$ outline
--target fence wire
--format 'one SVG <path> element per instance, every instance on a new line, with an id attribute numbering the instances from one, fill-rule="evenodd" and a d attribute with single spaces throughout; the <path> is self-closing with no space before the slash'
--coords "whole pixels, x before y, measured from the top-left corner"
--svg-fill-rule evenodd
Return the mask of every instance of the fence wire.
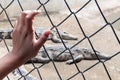
<path id="1" fill-rule="evenodd" d="M 43 2 L 40 0 L 34 0 L 39 3 L 39 6 L 36 6 L 36 10 L 40 10 L 39 9 L 43 8 L 43 11 L 44 9 L 46 15 L 49 20 L 49 21 L 52 26 L 50 28 L 52 29 L 50 30 L 55 29 L 59 36 L 61 41 L 63 42 L 61 44 L 64 46 L 65 50 L 58 55 L 58 56 L 62 54 L 63 52 L 68 50 L 71 56 L 72 56 L 72 54 L 71 49 L 75 47 L 76 46 L 81 45 L 79 44 L 86 40 L 87 40 L 93 51 L 94 51 L 97 57 L 96 50 L 92 41 L 91 42 L 91 38 L 92 38 L 102 31 L 104 29 L 109 26 L 112 31 L 113 35 L 114 35 L 116 40 L 117 40 L 118 45 L 120 45 L 120 41 L 119 37 L 116 32 L 114 27 L 112 26 L 116 23 L 120 21 L 120 17 L 116 18 L 116 20 L 112 21 L 113 22 L 108 21 L 105 15 L 104 14 L 102 9 L 97 0 L 89 0 L 84 3 L 85 4 L 81 6 L 78 10 L 74 11 L 72 10 L 70 5 L 68 4 L 68 0 L 63 0 L 70 14 L 60 22 L 56 25 L 53 20 L 52 20 L 48 11 L 46 8 L 46 5 L 52 0 L 47 0 Z M 88 5 L 93 1 L 94 1 L 94 2 L 100 13 L 100 14 L 104 20 L 105 24 L 99 28 L 99 29 L 88 36 L 86 32 L 85 32 L 77 15 L 79 13 Z M 120 51 L 117 52 L 111 55 L 111 59 L 109 60 L 101 61 L 97 56 L 98 60 L 98 61 L 87 68 L 83 70 L 81 70 L 77 64 L 78 63 L 75 63 L 73 64 L 75 68 L 74 68 L 76 71 L 77 72 L 71 75 L 68 76 L 70 77 L 64 78 L 64 77 L 61 73 L 56 64 L 53 60 L 49 61 L 51 62 L 54 69 L 57 75 L 54 75 L 58 77 L 58 80 L 91 80 L 86 78 L 86 72 L 91 71 L 89 70 L 94 69 L 97 65 L 102 64 L 103 67 L 106 74 L 107 78 L 106 80 L 113 80 L 113 79 L 110 72 L 107 67 L 106 64 L 107 61 L 109 61 L 120 54 Z M 78 25 L 80 30 L 78 31 L 81 31 L 84 37 L 77 42 L 78 43 L 73 44 L 71 45 L 74 45 L 69 48 L 61 37 L 60 35 L 59 28 L 62 24 L 68 20 L 71 16 L 73 16 Z M 7 5 L 5 6 L 4 7 L 2 3 L 0 3 L 0 7 L 2 10 L 1 9 L 0 15 L 2 15 L 4 13 L 9 23 L 9 24 L 13 29 L 14 27 L 10 17 L 9 16 L 7 12 L 7 9 L 16 1 L 17 3 L 15 4 L 19 5 L 19 6 L 21 10 L 21 12 L 25 10 L 22 4 L 24 3 L 20 0 L 9 0 L 9 4 L 5 4 Z M 36 73 L 39 77 L 36 78 L 39 80 L 44 80 L 44 79 L 41 73 L 41 69 L 46 65 L 49 65 L 47 64 L 43 64 L 37 66 L 37 68 L 35 63 L 31 63 L 32 69 L 27 71 L 29 72 L 25 75 L 24 76 L 21 72 L 21 76 L 17 79 L 15 80 L 18 80 L 22 79 L 26 80 L 25 76 L 31 75 L 30 74 L 34 71 L 36 71 Z M 6 49 L 9 51 L 10 51 L 9 47 L 4 36 L 0 36 L 0 37 L 5 45 Z M 13 80 L 9 75 L 5 78 L 8 80 Z M 49 72 L 50 70 L 49 69 L 48 73 L 46 73 L 46 76 L 50 74 L 52 74 L 52 72 Z M 75 79 L 73 79 L 77 76 L 82 76 L 81 78 Z M 45 50 L 48 55 L 49 53 L 47 51 L 45 46 L 42 47 L 45 49 Z M 48 79 L 46 80 L 50 80 L 54 79 L 54 77 L 52 79 Z M 68 73 L 72 72 L 70 71 L 72 70 L 68 71 Z M 72 59 L 74 60 L 73 56 Z M 36 36 L 38 36 L 37 33 Z M 49 55 L 48 56 L 50 59 Z M 13 11 L 15 11 L 14 9 Z M 118 62 L 117 64 L 119 64 Z"/>

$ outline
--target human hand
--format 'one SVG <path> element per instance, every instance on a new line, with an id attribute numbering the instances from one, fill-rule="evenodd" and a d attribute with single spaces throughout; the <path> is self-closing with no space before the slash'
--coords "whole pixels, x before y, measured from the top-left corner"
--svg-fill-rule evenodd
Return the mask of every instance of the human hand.
<path id="1" fill-rule="evenodd" d="M 34 33 L 35 31 L 33 27 L 32 26 L 34 17 L 38 14 L 39 14 L 39 11 L 35 10 L 33 11 L 23 11 L 19 17 L 14 27 L 13 34 L 12 32 L 13 44 L 13 48 L 11 53 L 12 53 L 14 57 L 24 61 L 26 61 L 31 58 L 36 56 L 39 50 L 43 45 L 46 41 L 48 36 L 49 36 L 50 32 L 50 30 L 47 31 L 43 33 L 43 35 L 38 39 L 35 38 L 35 34 Z"/>

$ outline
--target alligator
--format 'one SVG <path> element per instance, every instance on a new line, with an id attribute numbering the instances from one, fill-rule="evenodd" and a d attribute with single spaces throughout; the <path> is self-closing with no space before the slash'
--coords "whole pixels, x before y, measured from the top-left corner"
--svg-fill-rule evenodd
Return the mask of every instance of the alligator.
<path id="1" fill-rule="evenodd" d="M 62 42 L 60 38 L 61 36 L 62 40 L 65 42 L 68 42 L 65 40 L 75 40 L 79 39 L 75 36 L 64 31 L 60 30 L 59 31 L 60 36 L 59 38 L 59 36 L 56 30 L 54 28 L 53 30 L 52 28 L 51 33 L 48 38 L 48 40 L 51 40 L 55 43 L 61 43 Z M 0 28 L 0 42 L 1 42 L 3 38 L 8 39 L 12 39 L 11 32 L 12 34 L 13 29 L 11 28 Z M 37 39 L 39 35 L 40 36 L 46 29 L 47 28 L 39 27 L 35 27 L 35 32 L 36 30 L 35 34 L 36 32 L 36 37 Z"/>
<path id="2" fill-rule="evenodd" d="M 26 64 L 31 63 L 40 63 L 45 64 L 52 61 L 62 62 L 66 61 L 66 64 L 70 65 L 71 64 L 77 63 L 83 60 L 109 60 L 111 57 L 108 55 L 104 53 L 99 52 L 95 50 L 95 52 L 91 49 L 86 48 L 82 47 L 76 47 L 72 48 L 69 44 L 66 49 L 63 45 L 48 45 L 43 48 L 43 46 L 39 51 L 38 55 L 35 57 L 29 60 Z M 23 77 L 24 75 L 25 80 L 38 80 L 35 77 L 29 74 L 30 75 L 26 75 L 29 73 L 24 67 L 24 65 L 22 65 L 22 66 L 15 70 L 14 73 L 16 75 L 22 76 L 21 75 L 21 73 Z"/>
<path id="3" fill-rule="evenodd" d="M 48 45 L 44 48 L 46 49 L 42 48 L 40 49 L 38 55 L 35 57 L 29 60 L 27 63 L 33 63 L 31 62 L 36 63 L 47 63 L 51 61 L 56 61 L 61 62 L 66 61 L 66 64 L 71 64 L 79 62 L 83 60 L 105 60 L 110 59 L 110 55 L 109 57 L 107 54 L 99 52 L 95 50 L 95 52 L 91 49 L 86 48 L 82 47 L 66 48 L 62 45 L 55 45 L 57 46 L 53 45 Z"/>

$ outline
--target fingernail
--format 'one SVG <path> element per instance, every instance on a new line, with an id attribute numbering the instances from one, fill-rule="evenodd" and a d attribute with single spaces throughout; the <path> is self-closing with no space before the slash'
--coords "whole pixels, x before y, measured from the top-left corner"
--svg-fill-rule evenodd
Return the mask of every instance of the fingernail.
<path id="1" fill-rule="evenodd" d="M 40 13 L 42 11 L 40 10 L 34 10 L 34 12 Z"/>
<path id="2" fill-rule="evenodd" d="M 47 38 L 49 35 L 50 33 L 51 35 L 51 30 L 46 30 L 44 34 Z"/>

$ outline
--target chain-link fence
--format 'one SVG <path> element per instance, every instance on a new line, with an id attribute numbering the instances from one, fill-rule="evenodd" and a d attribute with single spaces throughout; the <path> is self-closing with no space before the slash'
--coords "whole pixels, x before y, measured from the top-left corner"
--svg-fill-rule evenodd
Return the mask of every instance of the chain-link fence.
<path id="1" fill-rule="evenodd" d="M 96 55 L 97 57 L 96 51 L 103 52 L 111 56 L 111 59 L 104 60 L 100 60 L 97 56 L 98 59 L 94 61 L 89 60 L 87 61 L 82 61 L 78 63 L 73 63 L 72 65 L 68 65 L 63 62 L 56 62 L 52 60 L 48 63 L 42 64 L 44 63 L 33 63 L 24 65 L 26 70 L 29 71 L 24 76 L 20 70 L 19 71 L 21 74 L 17 77 L 11 73 L 4 79 L 7 80 L 19 80 L 23 79 L 26 80 L 26 76 L 32 75 L 32 76 L 38 80 L 91 80 L 120 80 L 120 65 L 119 61 L 120 53 L 120 33 L 119 31 L 120 15 L 117 13 L 120 12 L 120 5 L 119 0 L 110 0 L 112 1 L 106 0 L 107 1 L 101 0 L 102 1 L 94 0 L 59 0 L 61 1 L 53 0 L 30 0 L 26 1 L 22 0 L 1 0 L 0 5 L 0 17 L 1 15 L 0 23 L 0 27 L 6 28 L 11 27 L 15 27 L 13 26 L 17 16 L 23 11 L 28 9 L 37 10 L 41 9 L 42 13 L 36 17 L 35 21 L 34 26 L 42 26 L 46 28 L 53 29 L 55 30 L 62 43 L 52 43 L 51 41 L 47 41 L 45 45 L 43 47 L 46 53 L 49 54 L 49 53 L 46 48 L 47 45 L 61 45 L 64 47 L 64 51 L 60 52 L 58 56 L 63 54 L 66 51 L 68 51 L 74 62 L 74 56 L 73 58 L 71 49 L 77 46 L 78 47 L 87 47 L 92 49 Z M 10 51 L 11 49 L 12 44 L 11 40 L 8 40 L 3 37 L 5 36 L 0 36 L 1 38 L 0 47 L 1 45 L 0 53 L 4 53 L 3 49 L 6 51 Z M 60 35 L 60 30 L 63 31 L 65 30 L 74 35 L 78 37 L 78 40 L 67 40 L 67 44 Z M 69 48 L 68 45 L 72 45 Z M 36 36 L 38 36 L 37 33 Z"/>

